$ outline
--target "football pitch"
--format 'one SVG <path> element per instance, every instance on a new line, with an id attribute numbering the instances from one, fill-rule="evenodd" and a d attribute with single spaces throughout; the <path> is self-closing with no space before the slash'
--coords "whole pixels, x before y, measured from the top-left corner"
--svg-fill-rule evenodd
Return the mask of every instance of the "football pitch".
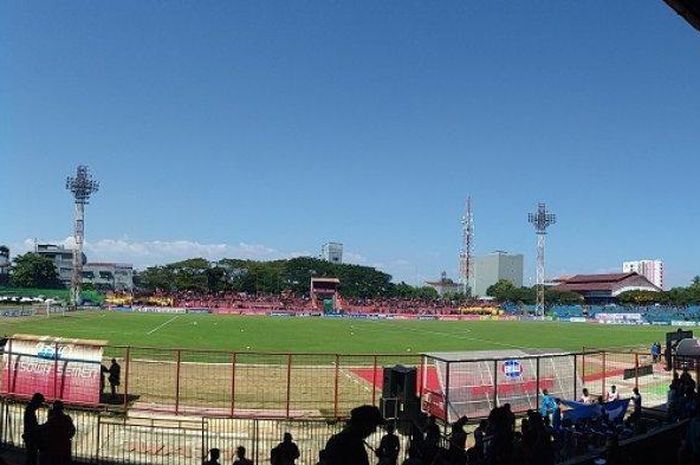
<path id="1" fill-rule="evenodd" d="M 623 347 L 647 348 L 653 341 L 663 341 L 669 327 L 603 325 L 597 324 L 541 321 L 488 321 L 373 320 L 308 317 L 304 318 L 194 314 L 125 313 L 105 311 L 88 311 L 71 314 L 0 320 L 0 335 L 10 336 L 17 333 L 106 340 L 111 345 L 120 345 L 233 351 L 276 352 L 304 352 L 350 354 L 398 354 L 447 351 L 490 350 L 524 348 L 553 348 L 579 352 L 582 348 Z"/>
<path id="2" fill-rule="evenodd" d="M 379 320 L 306 317 L 283 317 L 194 314 L 125 313 L 106 311 L 87 311 L 78 313 L 0 320 L 0 335 L 27 334 L 107 341 L 103 363 L 109 364 L 109 358 L 115 357 L 129 373 L 129 404 L 133 407 L 153 410 L 198 413 L 259 415 L 336 417 L 363 403 L 375 403 L 382 389 L 382 368 L 398 363 L 410 366 L 422 366 L 420 352 L 512 351 L 518 349 L 553 349 L 576 352 L 584 349 L 623 347 L 645 349 L 654 341 L 663 341 L 665 332 L 672 329 L 655 326 L 624 326 L 538 321 L 488 321 Z M 568 360 L 571 366 L 578 363 L 581 375 L 599 380 L 605 363 L 592 356 Z M 608 359 L 608 375 L 621 376 L 623 369 L 634 365 L 634 356 Z M 425 389 L 441 391 L 438 366 L 429 365 L 425 373 Z M 487 373 L 484 389 L 493 389 Z"/>

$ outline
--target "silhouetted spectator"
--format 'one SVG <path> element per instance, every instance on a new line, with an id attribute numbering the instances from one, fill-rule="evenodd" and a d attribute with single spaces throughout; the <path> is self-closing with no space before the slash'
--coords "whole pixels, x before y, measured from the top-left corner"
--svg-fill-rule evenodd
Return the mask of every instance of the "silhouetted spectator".
<path id="1" fill-rule="evenodd" d="M 692 394 L 694 391 L 696 386 L 696 382 L 692 378 L 689 372 L 687 367 L 682 369 L 683 370 L 679 380 L 681 386 L 681 390 L 682 394 L 687 396 Z"/>
<path id="2" fill-rule="evenodd" d="M 688 424 L 685 437 L 681 445 L 681 455 L 688 458 L 688 463 L 696 464 L 700 462 L 700 409 L 696 409 L 694 418 L 692 418 Z"/>
<path id="3" fill-rule="evenodd" d="M 562 424 L 562 416 L 561 403 L 560 399 L 555 399 L 555 408 L 552 414 L 551 427 L 556 431 L 560 431 Z"/>
<path id="4" fill-rule="evenodd" d="M 71 451 L 72 439 L 76 432 L 76 430 L 71 417 L 64 413 L 64 406 L 62 401 L 58 400 L 54 402 L 46 423 L 44 426 L 46 434 L 46 452 L 50 458 L 49 463 L 52 465 L 67 465 L 71 463 Z M 41 450 L 42 456 L 45 450 Z"/>
<path id="5" fill-rule="evenodd" d="M 474 437 L 475 443 L 474 447 L 478 456 L 483 456 L 484 440 L 484 435 L 486 434 L 486 430 L 489 423 L 483 418 L 479 423 L 478 427 L 474 431 Z"/>
<path id="6" fill-rule="evenodd" d="M 271 461 L 272 465 L 294 465 L 295 461 L 300 455 L 298 447 L 293 441 L 292 435 L 288 432 L 286 432 L 283 437 L 283 441 L 271 450 Z"/>
<path id="7" fill-rule="evenodd" d="M 515 415 L 512 411 L 510 403 L 505 403 L 502 408 L 503 415 L 507 422 L 508 426 L 511 431 L 515 430 L 516 419 Z"/>
<path id="8" fill-rule="evenodd" d="M 355 408 L 351 411 L 351 415 L 344 429 L 339 433 L 332 436 L 328 441 L 325 448 L 326 460 L 326 465 L 369 465 L 369 460 L 365 449 L 364 440 L 377 430 L 375 429 L 384 422 L 378 407 L 366 405 Z"/>
<path id="9" fill-rule="evenodd" d="M 435 417 L 430 416 L 427 421 L 425 428 L 425 444 L 428 448 L 432 447 L 436 447 L 439 443 L 440 437 L 440 430 L 438 425 L 437 425 Z"/>
<path id="10" fill-rule="evenodd" d="M 467 435 L 464 427 L 468 422 L 468 418 L 463 416 L 451 425 L 451 431 L 449 439 L 449 444 L 447 453 L 443 455 L 448 462 L 452 465 L 457 465 L 466 463 L 466 449 Z"/>
<path id="11" fill-rule="evenodd" d="M 220 457 L 220 449 L 216 448 L 212 448 L 209 452 L 209 460 L 205 461 L 204 460 L 204 465 L 220 465 L 219 459 Z"/>
<path id="12" fill-rule="evenodd" d="M 35 393 L 30 401 L 27 405 L 24 412 L 24 418 L 23 433 L 22 437 L 25 443 L 26 453 L 26 457 L 25 464 L 30 465 L 36 465 L 40 448 L 41 436 L 41 432 L 36 413 L 37 409 L 41 407 L 45 400 L 41 393 Z"/>
<path id="13" fill-rule="evenodd" d="M 639 392 L 639 389 L 635 387 L 633 390 L 633 395 L 631 399 L 633 406 L 633 412 L 631 416 L 631 421 L 636 422 L 640 420 L 641 414 L 642 402 L 642 398 Z"/>
<path id="14" fill-rule="evenodd" d="M 237 459 L 233 462 L 233 465 L 253 465 L 253 462 L 245 457 L 246 453 L 246 451 L 245 447 L 241 446 L 239 446 L 236 451 L 236 455 Z"/>
<path id="15" fill-rule="evenodd" d="M 411 445 L 408 450 L 407 456 L 408 455 L 407 459 L 403 461 L 402 465 L 424 465 L 424 462 L 421 460 L 419 450 L 416 446 Z"/>
<path id="16" fill-rule="evenodd" d="M 110 384 L 112 398 L 116 398 L 116 389 L 120 384 L 120 380 L 121 368 L 119 364 L 117 363 L 116 359 L 112 359 L 111 364 L 108 371 L 109 375 L 108 380 Z"/>
<path id="17" fill-rule="evenodd" d="M 400 448 L 400 442 L 398 437 L 395 433 L 395 428 L 393 424 L 390 423 L 386 425 L 386 433 L 382 438 L 379 446 L 376 452 L 376 454 L 379 459 L 379 465 L 395 465 L 397 464 Z"/>

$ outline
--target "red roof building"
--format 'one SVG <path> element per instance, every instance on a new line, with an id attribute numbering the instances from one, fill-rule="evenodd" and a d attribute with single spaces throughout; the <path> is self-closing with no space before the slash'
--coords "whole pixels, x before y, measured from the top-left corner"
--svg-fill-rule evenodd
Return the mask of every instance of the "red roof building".
<path id="1" fill-rule="evenodd" d="M 587 275 L 581 274 L 562 279 L 560 284 L 553 287 L 554 290 L 575 292 L 581 294 L 588 304 L 602 304 L 615 303 L 620 294 L 627 291 L 638 290 L 656 292 L 662 291 L 645 277 L 637 273 L 632 272 L 628 273 L 595 274 Z"/>

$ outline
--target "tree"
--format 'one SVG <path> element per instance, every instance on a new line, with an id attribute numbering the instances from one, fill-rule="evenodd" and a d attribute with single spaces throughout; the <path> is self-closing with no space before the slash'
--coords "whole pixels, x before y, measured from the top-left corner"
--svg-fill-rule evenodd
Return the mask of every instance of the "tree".
<path id="1" fill-rule="evenodd" d="M 64 287 L 59 279 L 56 268 L 52 260 L 48 258 L 32 252 L 17 256 L 13 260 L 13 264 L 11 270 L 11 284 L 16 287 L 41 288 L 60 288 Z"/>
<path id="2" fill-rule="evenodd" d="M 513 301 L 514 299 L 516 287 L 508 280 L 501 279 L 496 283 L 488 287 L 486 292 L 487 296 L 492 297 L 498 301 L 502 302 L 509 301 Z"/>
<path id="3" fill-rule="evenodd" d="M 574 292 L 568 291 L 559 291 L 552 289 L 545 289 L 545 301 L 547 305 L 572 305 L 583 304 L 584 300 L 582 295 Z"/>
<path id="4" fill-rule="evenodd" d="M 643 306 L 658 304 L 664 304 L 669 302 L 669 294 L 663 292 L 659 292 L 639 290 L 633 290 L 621 293 L 618 297 L 618 301 L 622 304 L 628 305 Z"/>

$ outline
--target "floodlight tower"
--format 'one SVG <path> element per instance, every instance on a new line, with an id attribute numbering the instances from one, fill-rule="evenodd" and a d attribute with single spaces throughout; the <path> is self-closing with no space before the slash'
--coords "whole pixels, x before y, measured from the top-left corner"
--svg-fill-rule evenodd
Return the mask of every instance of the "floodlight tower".
<path id="1" fill-rule="evenodd" d="M 547 233 L 547 228 L 556 223 L 556 215 L 547 212 L 546 203 L 540 202 L 536 213 L 528 213 L 528 222 L 534 226 L 537 237 L 537 252 L 536 275 L 537 294 L 536 303 L 536 315 L 540 316 L 544 316 L 544 292 L 545 270 L 545 237 Z"/>
<path id="2" fill-rule="evenodd" d="M 471 296 L 473 269 L 472 257 L 473 255 L 473 236 L 474 232 L 472 206 L 471 196 L 468 196 L 466 202 L 465 209 L 461 218 L 462 234 L 462 244 L 459 256 L 460 274 L 460 282 L 464 296 Z"/>
<path id="3" fill-rule="evenodd" d="M 72 193 L 75 200 L 75 212 L 74 231 L 75 247 L 73 255 L 73 266 L 71 284 L 71 302 L 76 308 L 79 303 L 81 287 L 82 282 L 84 229 L 84 213 L 85 205 L 89 203 L 89 199 L 92 194 L 98 191 L 99 187 L 99 182 L 92 179 L 87 166 L 79 165 L 75 177 L 67 177 L 66 182 L 66 189 Z"/>

